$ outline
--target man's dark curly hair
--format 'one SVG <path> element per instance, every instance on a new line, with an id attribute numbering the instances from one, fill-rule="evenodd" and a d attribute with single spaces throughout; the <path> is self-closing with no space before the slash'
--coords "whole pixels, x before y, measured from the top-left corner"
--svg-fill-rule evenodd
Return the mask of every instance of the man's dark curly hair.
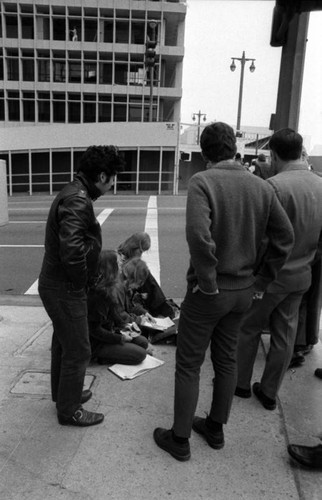
<path id="1" fill-rule="evenodd" d="M 206 159 L 217 164 L 220 161 L 226 160 L 234 158 L 236 151 L 236 140 L 234 130 L 228 124 L 221 122 L 214 122 L 207 126 L 206 126 L 201 135 L 200 140 L 200 144 L 203 155 Z"/>
<path id="2" fill-rule="evenodd" d="M 275 132 L 271 137 L 269 141 L 269 148 L 273 151 L 279 156 L 281 160 L 286 161 L 295 160 L 300 158 L 302 153 L 303 141 L 302 136 L 291 128 L 284 128 Z"/>
<path id="3" fill-rule="evenodd" d="M 111 146 L 90 146 L 84 153 L 81 158 L 77 172 L 81 172 L 88 178 L 94 182 L 98 182 L 100 173 L 103 172 L 110 178 L 124 170 L 125 161 L 117 146 L 109 145 Z"/>

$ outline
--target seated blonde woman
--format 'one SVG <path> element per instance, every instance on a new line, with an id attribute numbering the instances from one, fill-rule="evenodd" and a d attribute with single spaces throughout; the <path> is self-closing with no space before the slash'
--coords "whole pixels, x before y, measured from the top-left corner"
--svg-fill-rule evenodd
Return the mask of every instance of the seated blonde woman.
<path id="1" fill-rule="evenodd" d="M 144 282 L 136 290 L 135 298 L 133 297 L 134 302 L 140 303 L 153 317 L 161 316 L 173 318 L 178 314 L 179 308 L 173 301 L 172 299 L 167 299 L 162 290 L 149 270 L 148 274 Z M 134 257 L 141 259 L 143 252 L 150 250 L 151 242 L 149 234 L 145 232 L 136 232 L 119 245 L 117 249 L 119 263 L 121 268 L 125 265 L 124 264 Z"/>

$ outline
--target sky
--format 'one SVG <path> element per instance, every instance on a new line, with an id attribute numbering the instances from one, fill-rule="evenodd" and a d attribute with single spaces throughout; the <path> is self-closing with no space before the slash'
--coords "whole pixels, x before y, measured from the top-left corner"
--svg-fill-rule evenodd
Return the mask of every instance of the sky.
<path id="1" fill-rule="evenodd" d="M 255 70 L 252 74 L 249 70 L 250 62 L 245 65 L 241 120 L 241 125 L 252 126 L 269 127 L 270 117 L 276 110 L 276 104 L 282 47 L 270 47 L 270 39 L 272 16 L 275 1 L 267 0 L 187 0 L 187 9 L 185 33 L 185 50 L 183 76 L 183 94 L 181 112 L 181 121 L 185 124 L 192 124 L 192 114 L 200 112 L 206 115 L 207 122 L 215 121 L 224 121 L 236 127 L 241 64 L 236 60 L 236 70 L 232 73 L 230 66 L 233 57 L 241 57 L 244 50 L 246 58 L 255 59 Z M 310 13 L 310 18 L 302 94 L 299 131 L 304 137 L 308 151 L 312 152 L 316 144 L 322 144 L 322 97 L 321 93 L 322 83 L 322 11 Z"/>

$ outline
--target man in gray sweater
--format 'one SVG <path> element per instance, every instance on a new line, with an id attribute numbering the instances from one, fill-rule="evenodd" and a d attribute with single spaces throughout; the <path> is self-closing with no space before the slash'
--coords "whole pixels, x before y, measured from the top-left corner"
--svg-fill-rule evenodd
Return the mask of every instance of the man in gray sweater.
<path id="1" fill-rule="evenodd" d="M 269 143 L 272 158 L 277 174 L 266 182 L 272 185 L 293 226 L 295 239 L 292 251 L 286 263 L 278 273 L 276 278 L 268 287 L 262 301 L 255 303 L 243 320 L 238 347 L 238 381 L 236 391 L 237 396 L 246 398 L 251 396 L 250 386 L 254 364 L 262 331 L 269 321 L 271 335 L 269 349 L 261 381 L 253 384 L 253 392 L 266 410 L 274 410 L 276 406 L 276 397 L 292 357 L 297 330 L 299 309 L 304 293 L 310 288 L 312 277 L 312 263 L 322 251 L 322 179 L 309 170 L 306 162 L 301 158 L 302 148 L 302 136 L 292 129 L 286 128 L 278 131 L 272 136 Z"/>
<path id="2" fill-rule="evenodd" d="M 273 281 L 286 260 L 292 248 L 294 239 L 292 227 L 272 188 L 268 183 L 246 171 L 239 163 L 233 160 L 236 152 L 236 141 L 233 129 L 225 123 L 217 122 L 206 127 L 201 136 L 200 143 L 204 159 L 208 162 L 206 171 L 197 173 L 191 178 L 188 189 L 186 217 L 186 236 L 190 253 L 190 264 L 187 275 L 187 291 L 181 310 L 178 332 L 175 381 L 174 422 L 172 429 L 157 428 L 154 432 L 154 438 L 158 446 L 178 460 L 184 461 L 190 458 L 189 440 L 192 428 L 204 437 L 211 448 L 219 449 L 224 446 L 223 426 L 228 420 L 236 384 L 236 355 L 239 327 L 244 313 L 251 305 L 253 300 L 261 298 L 268 284 Z M 194 417 L 198 399 L 200 370 L 209 343 L 211 347 L 211 357 L 215 374 L 211 407 L 207 418 Z M 263 243 L 267 238 L 268 244 L 265 248 L 265 259 L 263 259 Z"/>

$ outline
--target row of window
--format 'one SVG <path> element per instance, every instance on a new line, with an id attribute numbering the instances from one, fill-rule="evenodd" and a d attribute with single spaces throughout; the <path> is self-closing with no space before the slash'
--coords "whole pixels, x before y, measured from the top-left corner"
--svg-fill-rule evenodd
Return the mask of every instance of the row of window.
<path id="1" fill-rule="evenodd" d="M 138 97 L 129 97 L 122 95 L 99 94 L 97 99 L 97 94 L 90 94 L 68 93 L 67 98 L 65 92 L 36 92 L 23 91 L 20 95 L 19 91 L 6 91 L 6 99 L 3 91 L 0 91 L 0 121 L 10 121 L 62 123 L 79 123 L 120 121 L 124 122 L 131 121 L 149 121 L 149 115 L 150 103 L 149 98 L 145 99 Z M 152 104 L 153 112 L 153 121 L 156 121 L 157 109 L 157 100 L 155 97 Z"/>
<path id="2" fill-rule="evenodd" d="M 82 52 L 68 51 L 68 59 L 66 60 L 64 51 L 51 51 L 52 59 L 50 59 L 50 51 L 38 50 L 36 59 L 34 50 L 20 50 L 20 60 L 18 49 L 6 49 L 6 57 L 2 57 L 2 51 L 0 48 L 0 80 L 17 81 L 60 82 L 95 84 L 145 85 L 150 77 L 150 72 L 145 69 L 144 62 L 144 54 L 139 54 L 131 55 L 129 61 L 124 59 L 124 57 L 128 58 L 128 54 L 118 56 L 114 55 L 117 60 L 110 60 L 114 57 L 105 53 L 99 54 L 99 61 L 96 60 L 97 53 L 86 52 L 81 60 Z M 158 73 L 159 63 L 154 66 L 154 80 L 156 85 L 158 78 Z"/>
<path id="3" fill-rule="evenodd" d="M 68 41 L 78 42 L 82 41 L 89 42 L 118 43 L 123 43 L 144 44 L 147 36 L 152 37 L 152 30 L 157 37 L 159 24 L 155 27 L 151 28 L 151 21 L 143 19 L 114 19 L 112 14 L 110 19 L 88 19 L 80 17 L 53 17 L 26 15 L 5 14 L 3 23 L 0 15 L 0 36 L 9 39 L 26 39 Z M 157 22 L 153 19 L 153 23 Z"/>

